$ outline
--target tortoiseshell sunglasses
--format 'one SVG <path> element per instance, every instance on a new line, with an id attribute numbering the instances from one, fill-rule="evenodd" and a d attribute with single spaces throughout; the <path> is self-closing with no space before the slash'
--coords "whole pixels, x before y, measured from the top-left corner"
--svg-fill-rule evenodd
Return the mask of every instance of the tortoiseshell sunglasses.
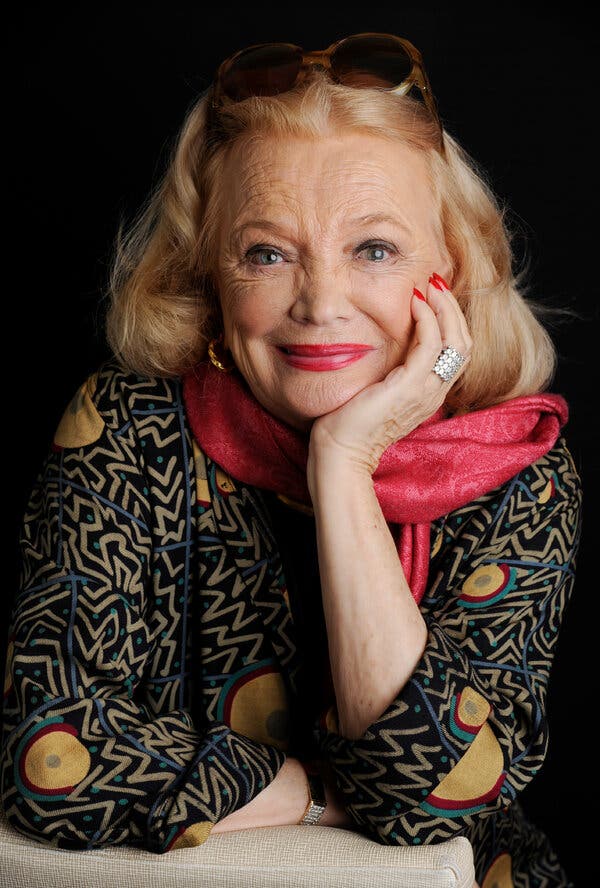
<path id="1" fill-rule="evenodd" d="M 365 32 L 344 38 L 334 43 L 324 50 L 305 52 L 301 47 L 286 43 L 268 43 L 252 45 L 235 53 L 219 65 L 214 81 L 211 103 L 213 111 L 217 110 L 225 97 L 234 102 L 243 100 L 251 96 L 273 96 L 290 90 L 305 78 L 311 66 L 319 66 L 326 70 L 335 82 L 358 88 L 380 88 L 399 95 L 405 95 L 416 89 L 439 128 L 440 149 L 443 153 L 443 130 L 420 52 L 407 40 L 390 34 Z"/>

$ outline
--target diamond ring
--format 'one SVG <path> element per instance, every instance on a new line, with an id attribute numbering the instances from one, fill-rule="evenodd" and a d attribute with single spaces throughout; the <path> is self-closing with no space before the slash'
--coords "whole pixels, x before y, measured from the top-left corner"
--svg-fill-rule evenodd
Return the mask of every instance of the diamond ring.
<path id="1" fill-rule="evenodd" d="M 459 353 L 454 347 L 448 346 L 442 350 L 432 370 L 435 373 L 444 381 L 449 381 L 454 377 L 458 370 L 464 363 L 466 358 Z"/>

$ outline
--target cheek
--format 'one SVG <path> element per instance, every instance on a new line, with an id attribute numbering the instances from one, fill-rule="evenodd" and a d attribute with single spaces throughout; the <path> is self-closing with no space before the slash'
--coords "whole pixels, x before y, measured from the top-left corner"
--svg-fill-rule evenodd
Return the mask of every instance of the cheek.
<path id="1" fill-rule="evenodd" d="M 408 279 L 387 292 L 380 292 L 377 304 L 373 306 L 372 316 L 383 335 L 403 345 L 408 338 L 414 326 L 411 310 L 412 293 L 414 284 L 412 279 Z"/>
<path id="2" fill-rule="evenodd" d="M 283 310 L 279 300 L 274 299 L 272 291 L 267 292 L 259 287 L 246 285 L 241 287 L 231 287 L 226 289 L 221 298 L 221 302 L 226 331 L 231 335 L 241 336 L 245 339 L 250 338 L 256 338 L 266 334 L 278 324 Z"/>

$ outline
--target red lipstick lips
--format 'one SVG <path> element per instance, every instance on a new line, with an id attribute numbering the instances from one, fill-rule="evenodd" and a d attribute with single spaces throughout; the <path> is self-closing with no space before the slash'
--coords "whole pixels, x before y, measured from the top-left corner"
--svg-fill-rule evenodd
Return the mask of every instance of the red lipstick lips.
<path id="1" fill-rule="evenodd" d="M 358 360 L 367 352 L 372 350 L 372 346 L 356 343 L 334 343 L 332 344 L 293 344 L 276 347 L 279 353 L 287 363 L 299 369 L 322 371 L 340 369 Z"/>

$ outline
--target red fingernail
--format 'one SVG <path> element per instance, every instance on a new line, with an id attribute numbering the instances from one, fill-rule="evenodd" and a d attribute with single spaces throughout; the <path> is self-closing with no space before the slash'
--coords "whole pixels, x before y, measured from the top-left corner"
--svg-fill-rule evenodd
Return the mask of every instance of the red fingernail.
<path id="1" fill-rule="evenodd" d="M 446 282 L 439 274 L 435 273 L 433 273 L 432 277 L 436 279 L 436 281 L 442 284 L 443 288 L 450 290 L 449 286 Z"/>
<path id="2" fill-rule="evenodd" d="M 418 298 L 423 301 L 426 301 L 426 299 L 422 292 L 415 287 L 413 290 L 413 294 Z"/>
<path id="3" fill-rule="evenodd" d="M 432 275 L 429 279 L 429 283 L 431 283 L 433 287 L 442 292 L 444 288 L 443 288 L 442 284 L 438 281 L 434 275 Z"/>

